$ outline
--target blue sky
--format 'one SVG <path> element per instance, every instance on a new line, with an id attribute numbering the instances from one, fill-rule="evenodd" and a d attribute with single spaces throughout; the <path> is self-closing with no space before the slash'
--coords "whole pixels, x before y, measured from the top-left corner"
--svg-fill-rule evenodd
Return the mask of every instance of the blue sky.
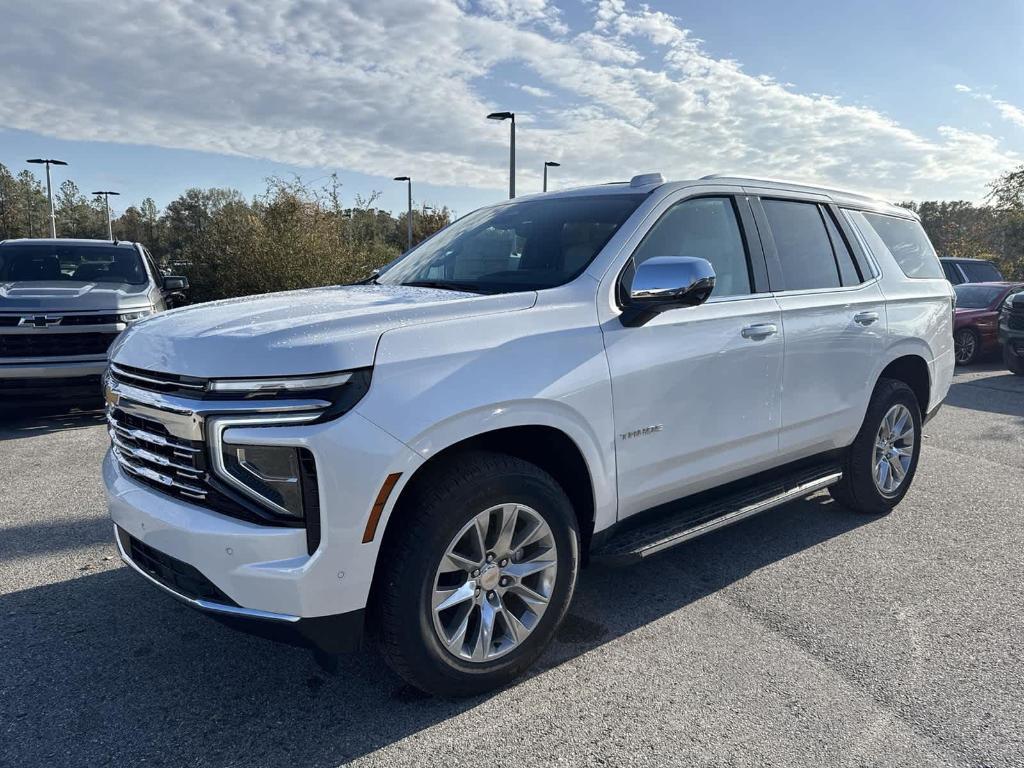
<path id="1" fill-rule="evenodd" d="M 503 197 L 507 182 L 507 127 L 482 119 L 490 109 L 514 109 L 518 121 L 520 194 L 539 190 L 542 160 L 560 160 L 564 167 L 552 171 L 553 186 L 600 182 L 656 169 L 676 178 L 726 171 L 796 179 L 852 188 L 890 198 L 983 198 L 986 181 L 1024 161 L 1024 69 L 1020 62 L 1024 4 L 1007 0 L 973 4 L 957 2 L 628 2 L 624 0 L 312 0 L 278 3 L 172 0 L 144 6 L 133 1 L 29 3 L 0 0 L 9 31 L 0 47 L 0 161 L 17 173 L 27 157 L 50 154 L 72 163 L 64 170 L 85 191 L 109 187 L 124 192 L 117 209 L 150 195 L 162 205 L 189 186 L 225 186 L 256 195 L 269 175 L 297 175 L 320 184 L 336 171 L 346 200 L 380 190 L 382 208 L 402 208 L 405 189 L 390 176 L 412 174 L 416 202 L 449 205 L 461 213 Z"/>

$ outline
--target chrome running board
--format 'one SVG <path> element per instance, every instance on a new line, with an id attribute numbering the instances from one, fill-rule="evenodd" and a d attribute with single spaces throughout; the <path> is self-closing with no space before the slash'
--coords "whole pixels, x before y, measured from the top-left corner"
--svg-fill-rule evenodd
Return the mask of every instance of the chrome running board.
<path id="1" fill-rule="evenodd" d="M 685 499 L 655 517 L 644 512 L 645 521 L 637 524 L 627 518 L 628 529 L 616 533 L 591 553 L 592 560 L 619 565 L 635 563 L 670 548 L 791 501 L 803 498 L 838 482 L 843 476 L 837 465 L 827 465 L 795 472 L 734 491 L 723 496 L 691 505 Z"/>

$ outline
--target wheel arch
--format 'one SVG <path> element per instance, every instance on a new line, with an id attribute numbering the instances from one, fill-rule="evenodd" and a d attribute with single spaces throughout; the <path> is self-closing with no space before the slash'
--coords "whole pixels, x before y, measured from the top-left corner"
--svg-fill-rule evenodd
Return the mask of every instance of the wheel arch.
<path id="1" fill-rule="evenodd" d="M 459 456 L 474 451 L 487 451 L 506 454 L 531 462 L 552 475 L 566 493 L 575 511 L 582 539 L 585 547 L 593 533 L 596 517 L 597 501 L 592 472 L 583 452 L 577 442 L 564 431 L 554 426 L 541 424 L 526 424 L 498 428 L 469 436 L 450 444 L 438 451 L 417 468 L 401 489 L 381 535 L 381 544 L 383 548 L 390 532 L 395 530 L 397 521 L 407 512 L 404 503 L 414 494 L 416 485 L 427 481 L 437 469 L 457 460 Z"/>
<path id="2" fill-rule="evenodd" d="M 901 355 L 887 363 L 879 374 L 878 379 L 892 379 L 901 381 L 909 386 L 917 398 L 923 419 L 928 411 L 930 394 L 932 385 L 930 369 L 925 358 L 919 354 L 910 353 Z"/>

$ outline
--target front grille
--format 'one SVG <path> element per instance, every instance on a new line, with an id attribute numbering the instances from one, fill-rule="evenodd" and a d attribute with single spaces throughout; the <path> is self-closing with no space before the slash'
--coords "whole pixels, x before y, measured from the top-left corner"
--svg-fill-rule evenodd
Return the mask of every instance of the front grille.
<path id="1" fill-rule="evenodd" d="M 127 413 L 117 408 L 110 408 L 107 415 L 108 427 L 114 454 L 121 466 L 132 475 L 146 483 L 191 501 L 206 501 L 210 489 L 205 480 L 206 473 L 203 443 L 171 436 L 162 424 Z"/>
<path id="2" fill-rule="evenodd" d="M 207 446 L 200 440 L 190 440 L 174 436 L 158 421 L 129 413 L 117 407 L 109 407 L 107 414 L 108 429 L 113 454 L 121 467 L 137 481 L 158 491 L 228 516 L 261 524 L 294 527 L 303 527 L 303 521 L 280 518 L 239 494 L 208 472 Z M 315 489 L 315 468 L 311 480 Z"/>
<path id="3" fill-rule="evenodd" d="M 108 348 L 118 335 L 116 332 L 108 333 L 93 332 L 89 333 L 30 333 L 4 334 L 0 336 L 0 358 L 62 357 L 67 356 L 98 355 L 106 354 Z"/>
<path id="4" fill-rule="evenodd" d="M 1008 314 L 1007 321 L 1008 328 L 1012 330 L 1020 330 L 1024 331 L 1024 313 L 1018 313 L 1012 312 Z"/>
<path id="5" fill-rule="evenodd" d="M 199 571 L 191 565 L 170 556 L 140 541 L 118 527 L 117 532 L 122 548 L 133 563 L 159 583 L 179 594 L 194 600 L 204 600 L 224 605 L 237 606 L 237 604 Z"/>

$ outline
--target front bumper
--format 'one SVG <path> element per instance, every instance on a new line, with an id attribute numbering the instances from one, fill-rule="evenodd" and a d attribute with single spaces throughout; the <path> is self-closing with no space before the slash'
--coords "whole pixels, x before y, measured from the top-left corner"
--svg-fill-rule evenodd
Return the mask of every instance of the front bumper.
<path id="1" fill-rule="evenodd" d="M 183 574 L 181 566 L 189 566 L 164 556 L 147 546 L 148 556 L 140 554 L 137 540 L 115 524 L 114 528 L 115 540 L 122 561 L 150 583 L 193 608 L 235 628 L 282 642 L 309 646 L 330 653 L 358 650 L 362 642 L 365 611 L 359 610 L 333 616 L 307 618 L 246 608 L 236 605 L 225 596 L 212 597 L 207 592 L 218 591 L 211 583 L 212 590 L 201 588 L 202 597 L 187 586 L 206 579 L 192 568 L 193 574 Z"/>
<path id="2" fill-rule="evenodd" d="M 159 586 L 198 609 L 228 623 L 246 622 L 245 628 L 259 634 L 296 635 L 315 646 L 331 651 L 354 645 L 337 634 L 343 629 L 361 630 L 361 613 L 368 599 L 381 538 L 362 544 L 363 531 L 381 485 L 390 473 L 401 473 L 404 482 L 423 460 L 410 449 L 353 411 L 340 419 L 315 425 L 237 428 L 242 439 L 308 447 L 316 459 L 320 489 L 321 541 L 315 552 L 309 554 L 305 529 L 260 524 L 224 515 L 145 486 L 126 473 L 108 451 L 102 467 L 112 520 L 121 531 L 160 553 L 192 567 L 228 599 L 222 600 L 197 599 L 163 583 Z"/>

